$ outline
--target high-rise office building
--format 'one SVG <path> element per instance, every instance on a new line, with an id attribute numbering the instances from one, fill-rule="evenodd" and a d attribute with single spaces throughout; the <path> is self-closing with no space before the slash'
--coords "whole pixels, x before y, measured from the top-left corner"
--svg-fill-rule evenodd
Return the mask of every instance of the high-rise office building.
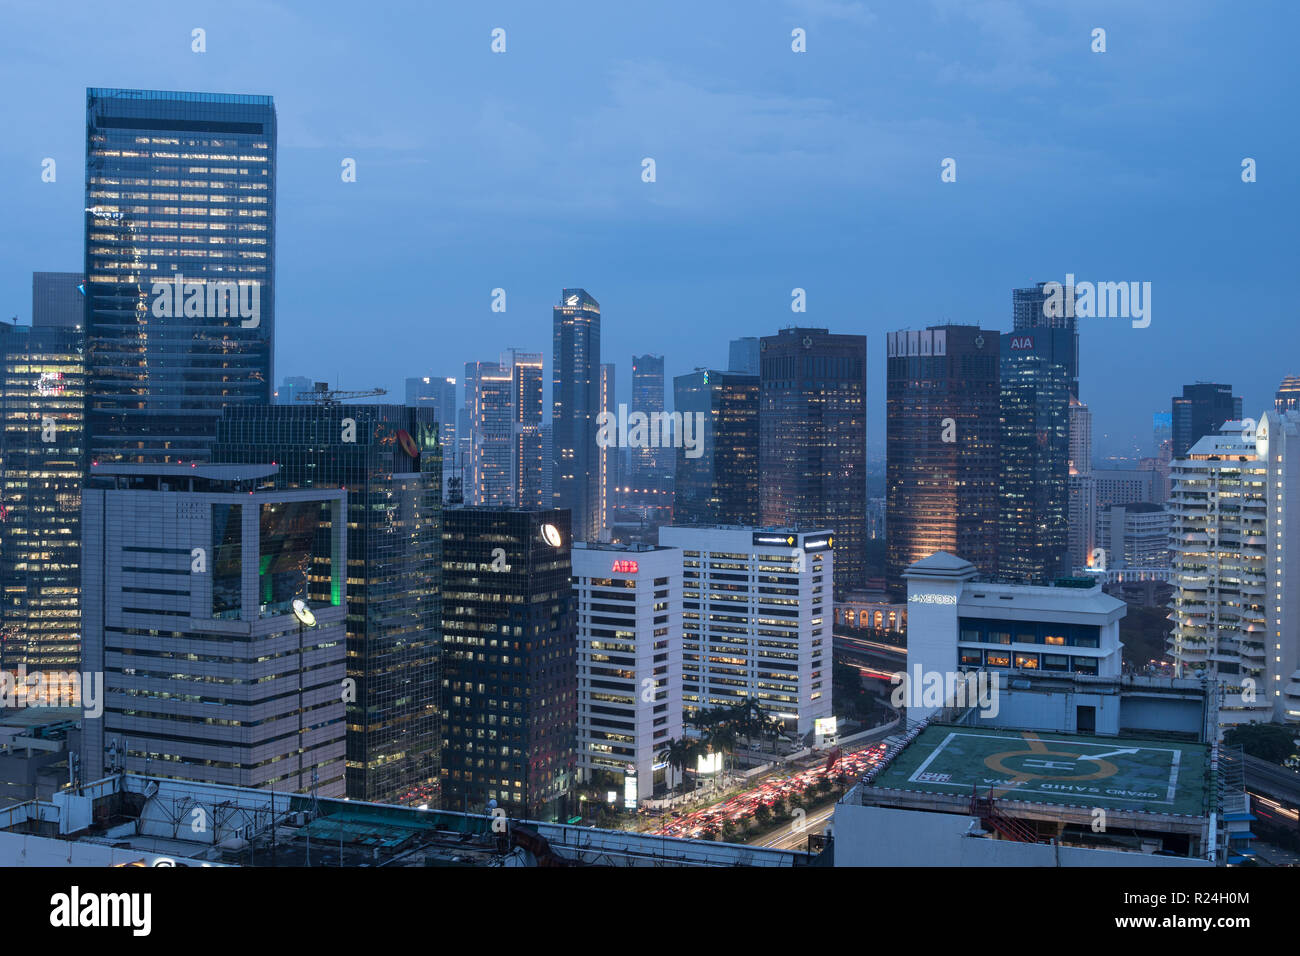
<path id="1" fill-rule="evenodd" d="M 781 720 L 789 732 L 804 735 L 814 731 L 816 719 L 832 716 L 832 623 L 834 606 L 830 590 L 837 543 L 828 531 L 697 526 L 668 526 L 659 528 L 659 544 L 681 549 L 683 568 L 682 597 L 682 698 L 685 717 L 704 709 L 733 706 L 749 698 L 755 698 L 768 716 Z"/>
<path id="2" fill-rule="evenodd" d="M 1279 413 L 1290 410 L 1300 411 L 1300 376 L 1290 375 L 1285 377 L 1275 394 L 1274 409 Z"/>
<path id="3" fill-rule="evenodd" d="M 74 272 L 34 272 L 33 277 L 32 306 L 31 318 L 33 327 L 84 327 L 85 315 L 85 300 L 82 288 L 84 283 L 82 274 Z"/>
<path id="4" fill-rule="evenodd" d="M 285 376 L 273 396 L 275 404 L 292 405 L 297 404 L 297 396 L 311 393 L 314 389 L 314 382 L 307 376 Z"/>
<path id="5" fill-rule="evenodd" d="M 223 407 L 271 403 L 273 377 L 276 119 L 272 97 L 91 88 L 87 92 L 85 252 L 89 451 L 99 461 L 204 461 Z"/>
<path id="6" fill-rule="evenodd" d="M 567 798 L 576 775 L 577 692 L 577 613 L 573 590 L 569 515 L 562 509 L 521 509 L 465 506 L 445 511 L 443 559 L 443 711 L 442 788 L 444 808 L 483 813 L 493 800 L 510 815 L 553 820 L 569 810 Z"/>
<path id="7" fill-rule="evenodd" d="M 467 504 L 541 507 L 543 461 L 542 456 L 542 355 L 510 349 L 498 362 L 472 362 L 465 365 L 465 403 L 469 443 L 464 489 Z"/>
<path id="8" fill-rule="evenodd" d="M 632 357 L 632 400 L 629 413 L 643 413 L 649 421 L 654 414 L 662 415 L 665 409 L 664 357 L 660 355 L 646 354 Z M 653 447 L 647 442 L 647 446 L 630 449 L 631 467 L 630 478 L 634 488 L 641 489 L 659 488 L 664 485 L 665 474 L 669 469 L 667 462 L 672 455 L 671 448 Z"/>
<path id="9" fill-rule="evenodd" d="M 1073 308 L 1074 290 L 1070 287 L 1064 287 L 1058 296 L 1053 296 L 1044 283 L 1039 281 L 1035 286 L 1013 290 L 1013 332 L 1026 333 L 1039 329 L 1056 330 L 1067 334 L 1048 337 L 1052 360 L 1064 366 L 1068 395 L 1079 397 L 1079 349 L 1078 320 Z"/>
<path id="10" fill-rule="evenodd" d="M 760 512 L 763 525 L 808 529 L 829 529 L 835 537 L 835 590 L 837 594 L 866 585 L 866 336 L 835 334 L 819 328 L 789 328 L 761 339 L 760 412 Z"/>
<path id="11" fill-rule="evenodd" d="M 441 516 L 441 450 L 433 408 L 390 404 L 346 405 L 301 402 L 294 406 L 248 406 L 226 409 L 212 454 L 215 463 L 277 462 L 276 485 L 288 489 L 345 489 L 348 539 L 347 677 L 356 683 L 347 703 L 347 795 L 354 800 L 432 804 L 439 748 Z"/>
<path id="12" fill-rule="evenodd" d="M 1185 456 L 1173 462 L 1173 492 L 1169 503 L 1174 591 L 1170 607 L 1174 627 L 1167 642 L 1178 676 L 1203 676 L 1221 684 L 1220 724 L 1270 721 L 1274 703 L 1271 661 L 1268 645 L 1280 642 L 1269 628 L 1270 566 L 1269 464 L 1256 436 L 1233 421 L 1221 433 L 1200 438 Z M 1293 618 L 1287 643 L 1295 645 Z"/>
<path id="13" fill-rule="evenodd" d="M 1172 398 L 1172 458 L 1185 458 L 1194 444 L 1202 437 L 1216 434 L 1225 422 L 1241 420 L 1242 414 L 1242 399 L 1232 395 L 1232 385 L 1200 382 L 1192 385 L 1184 385 L 1182 396 Z"/>
<path id="14" fill-rule="evenodd" d="M 1294 557 L 1300 553 L 1300 509 L 1295 490 L 1300 481 L 1300 409 L 1287 408 L 1263 413 L 1255 433 L 1256 453 L 1267 464 L 1266 583 L 1265 604 L 1267 615 L 1267 629 L 1264 635 L 1267 666 L 1266 694 L 1271 705 L 1273 721 L 1300 726 L 1300 561 Z"/>
<path id="15" fill-rule="evenodd" d="M 1068 509 L 1069 539 L 1069 566 L 1071 571 L 1092 566 L 1096 540 L 1097 511 L 1096 504 L 1096 484 L 1092 474 L 1092 416 L 1088 406 L 1071 395 L 1069 405 Z"/>
<path id="16" fill-rule="evenodd" d="M 428 406 L 434 408 L 443 454 L 443 487 L 445 491 L 456 461 L 458 427 L 457 378 L 426 376 L 405 379 L 405 404 L 409 406 Z"/>
<path id="17" fill-rule="evenodd" d="M 998 558 L 999 576 L 1018 583 L 1047 583 L 1070 572 L 1069 540 L 1070 364 L 1074 356 L 1076 334 L 1069 328 L 1036 327 L 1031 331 L 1006 332 L 1001 338 L 1001 444 L 1002 474 L 999 491 L 1000 504 Z"/>
<path id="18" fill-rule="evenodd" d="M 730 341 L 727 370 L 736 373 L 756 376 L 760 375 L 760 343 L 758 337 L 742 337 Z"/>
<path id="19" fill-rule="evenodd" d="M 508 364 L 511 370 L 511 398 L 512 420 L 511 447 L 511 482 L 513 503 L 519 507 L 543 507 L 542 476 L 544 471 L 550 470 L 550 462 L 544 460 L 542 454 L 543 372 L 543 356 L 539 353 L 526 353 L 512 348 L 502 360 L 502 364 Z"/>
<path id="20" fill-rule="evenodd" d="M 572 516 L 573 534 L 576 540 L 596 540 L 601 532 L 600 497 L 600 458 L 597 446 L 597 417 L 600 411 L 600 335 L 601 321 L 599 304 L 583 289 L 562 289 L 561 302 L 553 308 L 552 397 L 553 457 L 553 506 L 569 510 Z"/>
<path id="21" fill-rule="evenodd" d="M 1153 451 L 1154 457 L 1164 457 L 1168 459 L 1172 457 L 1172 412 L 1167 412 L 1153 413 L 1152 429 L 1153 435 Z"/>
<path id="22" fill-rule="evenodd" d="M 677 525 L 700 524 L 757 526 L 759 519 L 759 376 L 711 369 L 699 369 L 674 378 L 674 410 L 683 416 L 702 414 L 703 432 L 695 436 L 699 446 L 694 451 L 683 444 L 676 451 L 672 521 Z"/>
<path id="23" fill-rule="evenodd" d="M 80 515 L 81 487 L 85 471 L 85 341 L 80 304 L 61 294 L 74 275 L 63 281 L 42 279 L 66 274 L 37 273 L 34 282 L 33 325 L 0 324 L 0 407 L 4 428 L 0 435 L 0 669 L 10 670 L 22 664 L 30 671 L 77 670 L 80 662 Z"/>
<path id="24" fill-rule="evenodd" d="M 906 589 L 901 574 L 908 566 L 938 551 L 956 552 L 989 576 L 997 569 L 1000 393 L 999 333 L 974 326 L 949 325 L 887 334 L 887 488 L 888 516 L 886 555 L 886 586 L 897 595 Z"/>
<path id="25" fill-rule="evenodd" d="M 542 500 L 544 505 L 553 499 L 553 469 L 550 465 L 553 461 L 553 429 L 551 423 L 547 422 L 541 426 L 540 430 L 542 449 Z"/>
<path id="26" fill-rule="evenodd" d="M 619 794 L 625 809 L 668 789 L 670 769 L 657 756 L 665 742 L 682 737 L 682 555 L 680 549 L 647 545 L 577 544 L 571 553 L 578 611 L 578 697 L 577 754 L 580 777 L 588 784 L 600 783 Z"/>
<path id="27" fill-rule="evenodd" d="M 1098 539 L 1099 545 L 1106 551 L 1106 570 L 1143 569 L 1164 569 L 1170 567 L 1170 539 L 1171 515 L 1161 504 L 1143 502 L 1111 506 L 1101 518 L 1102 535 Z"/>
<path id="28" fill-rule="evenodd" d="M 597 509 L 600 540 L 609 540 L 623 499 L 621 480 L 624 476 L 622 449 L 613 443 L 597 448 L 598 462 L 598 504 Z M 600 369 L 598 406 L 600 415 L 616 416 L 616 368 L 614 363 L 602 363 Z"/>
<path id="29" fill-rule="evenodd" d="M 83 671 L 103 674 L 103 713 L 83 720 L 81 779 L 92 782 L 118 769 L 147 776 L 342 797 L 344 793 L 344 633 L 348 577 L 343 492 L 320 489 L 275 490 L 276 465 L 113 465 L 94 466 L 83 494 L 83 613 L 85 648 Z"/>

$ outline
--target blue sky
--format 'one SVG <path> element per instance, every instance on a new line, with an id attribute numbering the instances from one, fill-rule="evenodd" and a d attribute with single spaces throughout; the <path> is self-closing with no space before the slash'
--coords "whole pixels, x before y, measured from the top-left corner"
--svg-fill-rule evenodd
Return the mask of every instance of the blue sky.
<path id="1" fill-rule="evenodd" d="M 407 375 L 461 374 L 465 360 L 494 358 L 505 346 L 551 351 L 550 308 L 564 286 L 584 286 L 602 303 L 604 360 L 614 360 L 626 400 L 633 353 L 665 353 L 668 375 L 725 362 L 728 339 L 800 323 L 869 336 L 869 448 L 884 448 L 884 332 L 949 320 L 1009 329 L 1011 288 L 1038 280 L 1151 281 L 1152 325 L 1138 330 L 1122 319 L 1082 319 L 1081 398 L 1093 408 L 1099 454 L 1148 445 L 1151 419 L 1190 380 L 1231 381 L 1252 416 L 1264 410 L 1283 374 L 1300 373 L 1293 288 L 1296 270 L 1296 72 L 1291 44 L 1300 16 L 1290 0 L 1022 0 L 757 0 L 720 3 L 150 3 L 59 3 L 0 0 L 0 77 L 6 90 L 0 156 L 0 312 L 28 319 L 31 271 L 81 269 L 85 87 L 106 86 L 273 94 L 279 117 L 276 372 L 340 380 L 344 387 L 387 386 L 399 399 Z M 790 312 L 791 288 L 807 289 L 807 313 Z M 1241 182 L 1242 158 L 1258 161 L 1258 182 Z M 944 157 L 957 159 L 957 182 L 939 181 Z M 42 158 L 57 159 L 57 182 L 41 182 Z M 191 52 L 192 28 L 206 29 L 207 53 Z M 357 182 L 341 182 L 342 158 L 357 160 Z M 489 311 L 495 287 L 507 289 L 507 312 Z M 506 53 L 491 53 L 491 30 L 506 29 Z M 807 53 L 790 51 L 793 28 L 807 31 Z M 642 158 L 655 158 L 657 182 L 641 182 Z M 1093 28 L 1106 29 L 1106 53 L 1091 52 Z"/>

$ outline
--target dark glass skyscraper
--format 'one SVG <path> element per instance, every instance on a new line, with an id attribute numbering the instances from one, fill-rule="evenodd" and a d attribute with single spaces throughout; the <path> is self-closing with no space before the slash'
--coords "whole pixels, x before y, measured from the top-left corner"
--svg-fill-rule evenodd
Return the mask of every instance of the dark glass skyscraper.
<path id="1" fill-rule="evenodd" d="M 1006 333 L 1001 336 L 1001 413 L 998 567 L 1001 578 L 1028 583 L 1046 583 L 1069 572 L 1069 409 L 1071 381 L 1067 356 L 1075 354 L 1074 332 L 1067 328 L 1038 328 L 1031 331 Z"/>
<path id="2" fill-rule="evenodd" d="M 601 529 L 600 504 L 600 467 L 596 440 L 598 415 L 600 411 L 600 306 L 584 289 L 562 289 L 561 303 L 553 309 L 552 395 L 553 505 L 571 511 L 574 537 L 579 540 L 596 540 Z"/>
<path id="3" fill-rule="evenodd" d="M 1242 399 L 1232 395 L 1232 386 L 1227 384 L 1205 383 L 1183 385 L 1183 395 L 1172 399 L 1172 454 L 1174 458 L 1185 458 L 1192 447 L 1200 438 L 1217 433 L 1226 421 L 1240 419 L 1242 415 Z"/>
<path id="4" fill-rule="evenodd" d="M 674 378 L 674 410 L 683 416 L 702 413 L 704 426 L 700 441 L 700 456 L 691 459 L 685 447 L 678 447 L 674 487 L 673 525 L 711 524 L 756 526 L 759 522 L 759 376 L 708 369 L 701 369 Z"/>
<path id="5" fill-rule="evenodd" d="M 887 334 L 887 586 L 898 595 L 906 590 L 901 574 L 908 566 L 941 550 L 966 558 L 988 577 L 997 573 L 999 453 L 1000 442 L 999 333 L 973 326 L 952 325 Z"/>
<path id="6" fill-rule="evenodd" d="M 1013 290 L 1013 331 L 1026 332 L 1038 329 L 1062 330 L 1068 333 L 1067 337 L 1056 336 L 1052 338 L 1054 351 L 1052 359 L 1065 367 L 1067 386 L 1070 395 L 1079 397 L 1079 348 L 1078 319 L 1074 312 L 1073 302 L 1074 290 L 1065 286 L 1057 297 L 1062 305 L 1058 309 L 1055 303 L 1049 305 L 1050 295 L 1044 282 L 1039 282 L 1035 286 Z"/>
<path id="7" fill-rule="evenodd" d="M 273 373 L 276 116 L 272 97 L 91 88 L 87 91 L 85 251 L 89 449 L 101 461 L 191 461 L 205 458 L 223 407 L 271 403 Z"/>
<path id="8" fill-rule="evenodd" d="M 760 410 L 760 516 L 764 525 L 806 529 L 828 529 L 834 533 L 834 574 L 836 594 L 865 586 L 866 574 L 866 336 L 829 333 L 825 328 L 789 328 L 761 339 Z"/>
<path id="9" fill-rule="evenodd" d="M 632 398 L 630 413 L 644 413 L 648 419 L 655 413 L 663 414 L 665 408 L 664 358 L 660 355 L 647 354 L 632 357 Z M 671 453 L 669 449 L 654 447 L 643 447 L 629 450 L 632 466 L 630 478 L 635 488 L 660 488 L 668 470 L 667 460 Z"/>
<path id="10" fill-rule="evenodd" d="M 347 493 L 347 677 L 355 681 L 355 694 L 347 702 L 347 795 L 355 800 L 434 804 L 432 787 L 437 777 L 440 701 L 441 453 L 433 408 L 382 404 L 349 406 L 300 403 L 294 406 L 245 406 L 226 409 L 212 453 L 214 462 L 247 464 L 274 461 L 280 468 L 275 480 L 283 488 L 344 488 Z"/>
<path id="11" fill-rule="evenodd" d="M 0 669 L 11 670 L 21 664 L 31 671 L 80 669 L 80 518 L 81 486 L 85 468 L 85 340 L 79 303 L 40 294 L 43 283 L 37 281 L 33 306 L 34 324 L 28 327 L 0 323 L 0 407 L 3 416 L 0 451 L 3 484 L 0 490 Z"/>
<path id="12" fill-rule="evenodd" d="M 577 734 L 577 607 L 571 575 L 571 537 L 568 513 L 558 509 L 467 507 L 446 510 L 443 549 L 443 723 L 442 772 L 444 809 L 483 813 L 491 799 L 513 816 L 554 819 L 568 809 L 566 798 L 575 778 Z"/>

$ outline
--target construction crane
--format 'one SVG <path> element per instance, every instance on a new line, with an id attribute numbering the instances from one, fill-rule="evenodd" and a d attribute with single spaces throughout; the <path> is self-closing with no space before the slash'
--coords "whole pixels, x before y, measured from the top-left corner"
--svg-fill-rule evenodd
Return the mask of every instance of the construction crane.
<path id="1" fill-rule="evenodd" d="M 346 401 L 379 396 L 387 394 L 387 390 L 383 388 L 376 388 L 364 390 L 344 390 L 330 389 L 327 382 L 314 382 L 312 391 L 306 392 L 300 392 L 294 395 L 295 401 L 310 402 L 325 406 L 334 406 Z"/>

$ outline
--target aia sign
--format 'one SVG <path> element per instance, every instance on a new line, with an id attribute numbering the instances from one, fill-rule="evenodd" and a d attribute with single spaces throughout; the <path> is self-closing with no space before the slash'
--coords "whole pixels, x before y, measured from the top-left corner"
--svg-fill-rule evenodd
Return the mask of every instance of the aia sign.
<path id="1" fill-rule="evenodd" d="M 1011 351 L 1034 350 L 1034 341 L 1033 336 L 1014 336 L 1010 340 L 1009 347 Z"/>
<path id="2" fill-rule="evenodd" d="M 627 560 L 614 560 L 612 568 L 612 573 L 624 573 L 635 574 L 639 572 L 639 565 L 637 561 Z"/>

